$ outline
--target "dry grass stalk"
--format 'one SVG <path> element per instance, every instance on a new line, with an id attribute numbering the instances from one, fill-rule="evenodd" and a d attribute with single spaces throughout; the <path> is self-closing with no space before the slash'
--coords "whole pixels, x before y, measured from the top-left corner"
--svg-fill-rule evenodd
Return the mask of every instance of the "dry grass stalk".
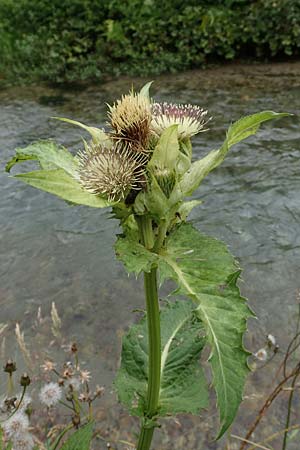
<path id="1" fill-rule="evenodd" d="M 19 324 L 17 322 L 15 329 L 15 333 L 17 342 L 25 360 L 26 364 L 30 367 L 31 367 L 32 361 L 30 353 L 26 345 L 24 336 L 24 332 L 21 332 Z"/>

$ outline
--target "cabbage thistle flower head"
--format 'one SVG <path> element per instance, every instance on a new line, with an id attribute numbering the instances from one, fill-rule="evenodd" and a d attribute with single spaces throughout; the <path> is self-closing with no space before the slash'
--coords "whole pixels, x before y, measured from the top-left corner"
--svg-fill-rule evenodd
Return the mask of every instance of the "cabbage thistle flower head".
<path id="1" fill-rule="evenodd" d="M 79 152 L 77 156 L 78 163 L 77 178 L 84 189 L 94 194 L 102 195 L 112 202 L 124 200 L 131 190 L 139 190 L 144 182 L 144 167 L 147 159 L 143 153 L 138 154 L 133 152 L 130 146 L 125 146 L 120 143 L 116 143 L 112 148 L 108 149 L 100 144 L 96 145 L 86 146 L 85 151 Z"/>
<path id="2" fill-rule="evenodd" d="M 109 110 L 108 114 L 110 119 L 110 124 L 113 129 L 112 137 L 116 139 L 125 141 L 134 151 L 141 152 L 147 151 L 150 136 L 151 114 L 151 109 L 149 100 L 144 96 L 139 93 L 133 93 L 133 92 L 127 95 L 123 95 L 121 99 L 112 105 L 114 106 L 109 106 Z"/>
<path id="3" fill-rule="evenodd" d="M 186 105 L 169 103 L 163 102 L 165 103 L 152 103 L 152 115 L 151 130 L 155 135 L 160 136 L 166 128 L 176 124 L 178 125 L 178 135 L 179 139 L 183 139 L 188 138 L 200 132 L 207 131 L 204 127 L 210 119 L 207 119 L 207 111 L 198 106 L 187 104 Z"/>

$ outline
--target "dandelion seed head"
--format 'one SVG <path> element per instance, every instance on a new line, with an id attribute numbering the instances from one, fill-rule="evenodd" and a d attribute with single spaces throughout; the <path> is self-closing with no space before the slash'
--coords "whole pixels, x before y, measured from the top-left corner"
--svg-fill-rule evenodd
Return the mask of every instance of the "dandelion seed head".
<path id="1" fill-rule="evenodd" d="M 62 388 L 57 384 L 59 383 L 51 382 L 43 386 L 41 390 L 40 389 L 39 397 L 42 403 L 49 407 L 53 406 L 58 403 L 62 396 Z"/>
<path id="2" fill-rule="evenodd" d="M 16 407 L 18 407 L 21 412 L 27 411 L 26 410 L 32 403 L 32 398 L 28 395 L 26 394 L 22 397 L 22 395 L 24 394 L 21 393 L 17 394 Z M 19 404 L 22 398 L 22 401 L 19 407 Z"/>
<path id="3" fill-rule="evenodd" d="M 78 378 L 74 376 L 65 381 L 64 386 L 72 391 L 79 391 L 80 389 L 81 384 L 79 378 Z"/>
<path id="4" fill-rule="evenodd" d="M 15 438 L 12 439 L 13 445 L 12 450 L 31 450 L 35 447 L 35 443 L 33 437 L 30 433 L 27 432 L 23 434 L 15 437 Z"/>
<path id="5" fill-rule="evenodd" d="M 2 423 L 2 426 L 7 436 L 10 438 L 14 437 L 19 436 L 27 431 L 29 427 L 29 420 L 27 415 L 22 411 L 18 411 L 11 417 L 7 420 Z"/>
<path id="6" fill-rule="evenodd" d="M 152 106 L 152 116 L 151 129 L 155 135 L 160 136 L 166 128 L 176 124 L 178 125 L 178 136 L 182 139 L 192 136 L 200 132 L 206 131 L 205 126 L 210 119 L 207 119 L 207 111 L 195 105 L 185 104 L 187 105 L 167 103 L 154 103 Z"/>
<path id="7" fill-rule="evenodd" d="M 121 100 L 118 100 L 113 106 L 109 106 L 109 111 L 110 123 L 114 131 L 113 137 L 124 140 L 136 151 L 145 151 L 149 142 L 151 118 L 151 109 L 149 100 L 144 96 L 138 93 L 130 93 L 130 94 L 122 96 Z"/>
<path id="8" fill-rule="evenodd" d="M 101 195 L 105 197 L 110 201 L 117 201 L 124 200 L 131 189 L 139 189 L 143 180 L 144 172 L 143 167 L 145 164 L 145 158 L 143 154 L 135 156 L 128 147 L 125 148 L 120 145 L 116 145 L 111 149 L 107 149 L 99 145 L 97 146 L 92 146 L 87 150 L 80 152 L 77 156 L 79 167 L 77 172 L 77 176 L 83 188 L 91 193 Z"/>
<path id="9" fill-rule="evenodd" d="M 266 361 L 268 358 L 268 354 L 265 348 L 263 348 L 259 349 L 255 354 L 254 352 L 254 355 L 259 361 Z"/>

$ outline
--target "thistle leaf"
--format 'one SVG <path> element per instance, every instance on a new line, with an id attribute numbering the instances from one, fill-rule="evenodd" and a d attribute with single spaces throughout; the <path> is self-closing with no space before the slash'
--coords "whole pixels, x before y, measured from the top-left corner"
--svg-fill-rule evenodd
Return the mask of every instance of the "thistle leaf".
<path id="1" fill-rule="evenodd" d="M 99 128 L 93 127 L 91 127 L 74 120 L 66 118 L 54 117 L 51 118 L 62 121 L 80 127 L 84 129 L 91 135 L 92 139 L 95 144 L 101 144 L 107 148 L 111 148 L 112 144 L 112 142 L 109 138 L 105 131 Z"/>
<path id="2" fill-rule="evenodd" d="M 140 244 L 135 240 L 127 236 L 126 238 L 119 236 L 115 244 L 115 250 L 117 258 L 121 260 L 129 273 L 134 273 L 138 275 L 142 272 L 150 272 L 152 266 L 157 260 L 157 255 L 148 251 L 144 246 Z"/>
<path id="3" fill-rule="evenodd" d="M 191 301 L 168 303 L 160 312 L 162 334 L 161 339 L 162 346 L 161 367 L 161 383 L 158 415 L 162 416 L 186 412 L 196 414 L 208 404 L 208 394 L 203 372 L 199 364 L 200 355 L 205 343 L 203 335 L 203 325 L 194 312 L 194 307 Z M 123 340 L 121 366 L 115 382 L 119 400 L 127 406 L 132 414 L 140 416 L 144 414 L 147 389 L 148 359 L 147 323 L 145 318 L 138 324 L 133 326 Z"/>
<path id="4" fill-rule="evenodd" d="M 17 175 L 14 177 L 34 187 L 55 195 L 69 202 L 77 204 L 100 208 L 110 206 L 111 203 L 97 195 L 95 195 L 83 190 L 79 183 L 62 169 L 55 169 L 53 170 L 47 170 L 35 171 Z"/>
<path id="5" fill-rule="evenodd" d="M 16 154 L 6 165 L 6 171 L 9 172 L 14 165 L 29 160 L 35 160 L 39 161 L 41 167 L 48 170 L 51 169 L 62 169 L 70 175 L 74 175 L 77 167 L 76 160 L 70 152 L 62 146 L 60 146 L 51 141 L 38 141 L 24 148 L 16 148 Z"/>
<path id="6" fill-rule="evenodd" d="M 203 158 L 193 163 L 190 168 L 183 177 L 180 183 L 180 188 L 184 196 L 192 194 L 194 190 L 198 188 L 201 182 L 208 174 L 212 170 L 222 163 L 230 147 L 256 133 L 263 122 L 282 117 L 292 115 L 287 113 L 278 113 L 270 111 L 263 111 L 263 112 L 247 116 L 239 120 L 229 127 L 226 138 L 222 146 L 219 150 L 213 150 Z"/>
<path id="7" fill-rule="evenodd" d="M 151 82 L 146 83 L 142 88 L 140 91 L 140 95 L 145 97 L 146 98 L 150 101 L 150 88 L 153 82 L 154 81 L 149 81 Z"/>
<path id="8" fill-rule="evenodd" d="M 167 241 L 165 252 L 159 256 L 159 270 L 162 280 L 168 278 L 174 280 L 178 286 L 176 293 L 190 297 L 197 304 L 196 313 L 203 323 L 211 350 L 209 361 L 211 365 L 213 374 L 213 385 L 216 391 L 221 422 L 221 429 L 218 436 L 221 437 L 233 421 L 242 398 L 243 389 L 246 377 L 249 371 L 247 364 L 247 358 L 249 354 L 243 347 L 243 335 L 246 330 L 246 319 L 253 315 L 246 303 L 245 299 L 241 297 L 236 283 L 240 273 L 233 258 L 223 243 L 210 237 L 203 235 L 189 224 L 183 224 L 171 233 Z"/>
<path id="9" fill-rule="evenodd" d="M 89 450 L 90 448 L 91 442 L 93 435 L 93 422 L 89 422 L 89 423 L 75 431 L 60 448 L 62 450 Z"/>

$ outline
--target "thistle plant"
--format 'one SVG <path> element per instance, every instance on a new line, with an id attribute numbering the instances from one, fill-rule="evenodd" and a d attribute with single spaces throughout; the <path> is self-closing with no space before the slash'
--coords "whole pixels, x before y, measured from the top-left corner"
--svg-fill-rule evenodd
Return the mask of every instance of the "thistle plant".
<path id="1" fill-rule="evenodd" d="M 216 393 L 220 419 L 219 439 L 228 429 L 235 417 L 242 398 L 244 383 L 249 371 L 247 360 L 249 353 L 242 345 L 247 319 L 253 315 L 237 286 L 241 270 L 224 243 L 202 233 L 187 221 L 188 214 L 201 202 L 194 199 L 187 200 L 210 172 L 221 164 L 230 148 L 257 132 L 262 123 L 289 114 L 266 111 L 244 117 L 230 126 L 222 146 L 193 162 L 191 137 L 206 130 L 209 119 L 207 111 L 197 106 L 156 103 L 149 97 L 150 82 L 139 93 L 130 92 L 108 108 L 108 130 L 88 126 L 69 119 L 59 119 L 84 128 L 91 140 L 83 143 L 83 148 L 75 157 L 67 150 L 51 141 L 37 142 L 18 150 L 6 167 L 8 172 L 16 164 L 26 160 L 37 160 L 41 169 L 15 175 L 18 180 L 62 198 L 68 202 L 98 208 L 110 208 L 114 217 L 119 220 L 122 230 L 115 244 L 116 255 L 128 272 L 144 276 L 146 311 L 141 321 L 133 326 L 123 340 L 121 365 L 115 381 L 115 387 L 120 402 L 128 408 L 131 414 L 140 417 L 140 430 L 136 450 L 150 450 L 154 431 L 161 417 L 185 413 L 198 414 L 201 409 L 208 407 L 208 382 L 205 378 L 201 360 L 203 349 L 209 346 L 210 354 L 208 361 L 212 371 L 211 383 Z M 172 280 L 177 288 L 163 305 L 159 300 L 159 288 L 166 280 Z"/>

